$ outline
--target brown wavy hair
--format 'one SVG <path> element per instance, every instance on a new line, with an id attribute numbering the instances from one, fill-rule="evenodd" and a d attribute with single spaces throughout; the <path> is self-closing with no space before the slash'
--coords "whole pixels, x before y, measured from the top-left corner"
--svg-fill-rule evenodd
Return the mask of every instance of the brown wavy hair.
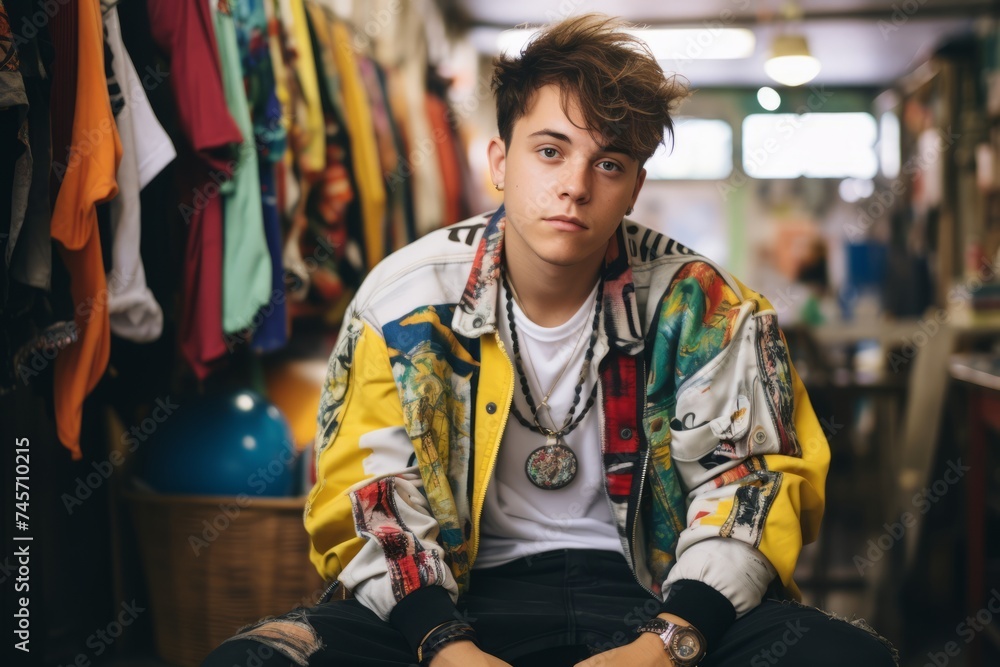
<path id="1" fill-rule="evenodd" d="M 494 70 L 491 86 L 495 97 L 499 135 L 509 149 L 514 123 L 529 110 L 535 91 L 546 85 L 557 84 L 562 90 L 562 108 L 566 113 L 570 99 L 578 102 L 586 126 L 599 137 L 601 145 L 626 154 L 643 164 L 663 141 L 665 131 L 673 138 L 673 121 L 671 116 L 678 102 L 688 95 L 687 86 L 677 81 L 676 75 L 666 76 L 646 44 L 624 30 L 633 27 L 625 22 L 605 15 L 592 13 L 569 18 L 547 28 L 525 47 L 517 57 L 501 55 L 494 59 Z"/>

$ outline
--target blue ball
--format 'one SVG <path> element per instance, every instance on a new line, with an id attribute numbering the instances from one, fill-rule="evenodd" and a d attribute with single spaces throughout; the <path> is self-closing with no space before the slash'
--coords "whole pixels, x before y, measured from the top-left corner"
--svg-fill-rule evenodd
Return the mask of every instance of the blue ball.
<path id="1" fill-rule="evenodd" d="M 143 447 L 140 479 L 159 493 L 232 496 L 243 494 L 253 497 L 289 496 L 295 491 L 295 466 L 296 452 L 288 423 L 278 409 L 253 391 L 240 392 L 202 397 L 194 396 L 180 402 L 178 408 L 168 415 Z"/>

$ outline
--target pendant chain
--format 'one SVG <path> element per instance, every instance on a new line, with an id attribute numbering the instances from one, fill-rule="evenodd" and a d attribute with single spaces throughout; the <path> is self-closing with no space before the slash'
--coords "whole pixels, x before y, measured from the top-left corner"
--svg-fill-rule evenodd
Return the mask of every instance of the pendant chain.
<path id="1" fill-rule="evenodd" d="M 579 426 L 594 403 L 596 398 L 597 382 L 593 387 L 581 413 L 574 419 L 576 409 L 580 402 L 582 391 L 594 353 L 597 337 L 600 313 L 602 308 L 603 286 L 603 276 L 599 282 L 590 340 L 578 381 L 575 387 L 573 401 L 562 428 L 555 430 L 542 426 L 538 420 L 538 411 L 531 392 L 521 357 L 513 310 L 512 289 L 508 283 L 505 270 L 501 275 L 506 294 L 506 308 L 511 335 L 515 365 L 519 376 L 521 389 L 531 412 L 534 422 L 529 422 L 519 411 L 516 404 L 512 405 L 513 414 L 520 424 L 532 431 L 550 438 L 561 439 Z"/>

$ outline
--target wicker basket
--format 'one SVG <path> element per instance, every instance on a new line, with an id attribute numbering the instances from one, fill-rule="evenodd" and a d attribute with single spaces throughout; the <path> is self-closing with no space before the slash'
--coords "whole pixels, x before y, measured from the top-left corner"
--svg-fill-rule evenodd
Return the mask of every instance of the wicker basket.
<path id="1" fill-rule="evenodd" d="M 299 605 L 310 605 L 320 597 L 325 585 L 308 559 L 308 537 L 301 522 L 305 498 L 175 496 L 128 493 L 150 596 L 157 651 L 166 662 L 186 667 L 199 665 L 205 656 L 242 626 L 269 615 L 282 614 Z"/>

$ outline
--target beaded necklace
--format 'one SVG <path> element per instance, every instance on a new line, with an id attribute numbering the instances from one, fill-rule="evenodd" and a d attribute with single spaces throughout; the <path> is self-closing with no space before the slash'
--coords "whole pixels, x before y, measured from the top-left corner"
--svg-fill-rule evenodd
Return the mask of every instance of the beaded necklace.
<path id="1" fill-rule="evenodd" d="M 512 407 L 513 415 L 523 427 L 547 437 L 545 444 L 532 451 L 526 459 L 525 469 L 528 479 L 536 486 L 545 490 L 553 490 L 565 487 L 575 479 L 578 467 L 577 456 L 565 443 L 564 437 L 577 428 L 595 402 L 597 383 L 592 389 L 581 413 L 574 417 L 590 367 L 596 344 L 603 293 L 603 278 L 599 282 L 591 335 L 578 381 L 575 387 L 572 405 L 562 427 L 557 431 L 539 424 L 538 408 L 532 396 L 520 352 L 513 309 L 512 290 L 503 271 L 501 276 L 506 294 L 506 309 L 511 335 L 515 366 L 519 377 L 521 389 L 533 418 L 531 422 L 520 413 L 515 403 Z"/>

